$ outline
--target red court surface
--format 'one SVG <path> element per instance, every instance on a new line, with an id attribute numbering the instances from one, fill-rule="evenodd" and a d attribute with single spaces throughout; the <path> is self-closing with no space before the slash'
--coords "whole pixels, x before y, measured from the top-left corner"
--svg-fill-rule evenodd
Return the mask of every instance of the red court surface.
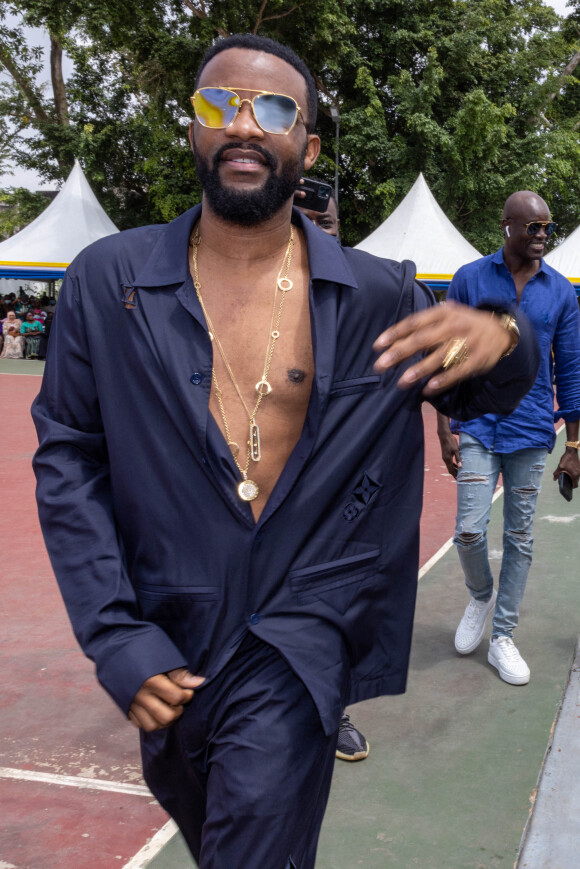
<path id="1" fill-rule="evenodd" d="M 0 373 L 2 465 L 0 471 L 0 531 L 3 548 L 1 584 L 3 617 L 0 641 L 2 676 L 0 707 L 0 869 L 103 869 L 146 864 L 133 858 L 168 820 L 166 814 L 155 803 L 141 780 L 137 735 L 95 680 L 92 666 L 77 648 L 54 579 L 37 520 L 31 460 L 37 441 L 28 409 L 40 386 L 40 376 Z M 425 564 L 452 535 L 455 515 L 455 484 L 442 463 L 435 428 L 435 411 L 425 406 L 426 459 L 425 496 L 422 525 L 421 564 Z"/>

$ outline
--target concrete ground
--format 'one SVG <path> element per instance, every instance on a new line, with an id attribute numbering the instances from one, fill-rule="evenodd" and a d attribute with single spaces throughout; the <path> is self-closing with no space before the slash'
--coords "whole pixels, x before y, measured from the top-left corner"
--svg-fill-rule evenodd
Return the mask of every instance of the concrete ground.
<path id="1" fill-rule="evenodd" d="M 460 566 L 453 548 L 421 579 L 408 688 L 406 695 L 367 702 L 351 708 L 352 718 L 372 744 L 369 759 L 356 765 L 337 762 L 330 800 L 320 842 L 316 869 L 386 869 L 488 869 L 513 867 L 537 792 L 536 788 L 574 659 L 579 628 L 580 585 L 578 581 L 580 502 L 578 491 L 570 504 L 562 499 L 551 479 L 564 436 L 548 461 L 535 526 L 535 554 L 516 640 L 533 673 L 529 686 L 507 686 L 487 662 L 487 638 L 473 654 L 462 658 L 453 651 L 453 634 L 467 601 Z M 570 774 L 559 766 L 560 801 L 553 796 L 553 779 L 544 779 L 530 831 L 537 827 L 534 862 L 519 861 L 521 869 L 579 869 L 578 813 L 580 781 L 573 773 L 580 763 L 578 682 L 570 682 L 576 692 L 558 720 L 564 732 L 554 752 L 564 751 Z M 187 869 L 194 866 L 178 834 L 147 864 L 148 869 Z M 502 497 L 493 506 L 489 546 L 495 566 L 500 566 Z M 556 863 L 545 860 L 548 831 L 551 843 L 566 841 Z"/>

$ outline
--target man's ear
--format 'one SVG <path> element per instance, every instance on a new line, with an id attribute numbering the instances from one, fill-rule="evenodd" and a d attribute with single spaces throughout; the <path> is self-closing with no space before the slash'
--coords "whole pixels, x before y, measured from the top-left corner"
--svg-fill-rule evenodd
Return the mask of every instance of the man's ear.
<path id="1" fill-rule="evenodd" d="M 191 150 L 194 154 L 195 151 L 194 144 L 194 121 L 190 121 L 189 125 L 188 136 Z"/>
<path id="2" fill-rule="evenodd" d="M 320 136 L 313 134 L 309 134 L 307 138 L 308 139 L 306 152 L 304 160 L 304 170 L 307 171 L 314 165 L 320 153 L 321 145 Z"/>

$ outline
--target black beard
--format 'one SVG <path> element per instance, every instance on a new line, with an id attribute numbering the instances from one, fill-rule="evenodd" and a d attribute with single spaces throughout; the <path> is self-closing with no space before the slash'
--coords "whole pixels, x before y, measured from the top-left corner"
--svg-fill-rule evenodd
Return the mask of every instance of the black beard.
<path id="1" fill-rule="evenodd" d="M 216 215 L 226 221 L 245 226 L 254 226 L 263 222 L 274 216 L 294 194 L 298 188 L 303 169 L 306 146 L 294 161 L 288 161 L 282 165 L 280 174 L 277 174 L 278 162 L 275 156 L 257 144 L 247 147 L 240 143 L 228 143 L 220 148 L 214 157 L 212 169 L 195 149 L 194 156 L 198 176 L 209 205 Z M 219 176 L 219 164 L 224 153 L 232 149 L 254 151 L 263 156 L 270 171 L 267 180 L 261 189 L 250 191 L 237 191 L 224 186 Z"/>

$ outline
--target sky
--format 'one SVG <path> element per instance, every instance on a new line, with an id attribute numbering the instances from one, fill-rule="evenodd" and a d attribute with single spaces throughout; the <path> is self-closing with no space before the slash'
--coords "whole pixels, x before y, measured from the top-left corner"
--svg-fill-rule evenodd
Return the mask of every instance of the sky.
<path id="1" fill-rule="evenodd" d="M 15 167 L 12 175 L 0 175 L 0 188 L 11 186 L 16 187 L 26 187 L 31 190 L 48 189 L 54 189 L 54 184 L 44 185 L 42 181 L 35 172 L 25 170 Z M 561 15 L 565 15 L 569 14 L 570 10 L 566 8 L 567 0 L 545 0 Z M 39 45 L 43 44 L 48 50 L 48 38 L 41 30 L 31 29 L 35 36 L 35 43 Z M 66 79 L 67 72 L 71 70 L 71 62 L 65 57 L 63 65 L 63 71 Z M 46 76 L 47 82 L 50 76 L 47 69 Z"/>

